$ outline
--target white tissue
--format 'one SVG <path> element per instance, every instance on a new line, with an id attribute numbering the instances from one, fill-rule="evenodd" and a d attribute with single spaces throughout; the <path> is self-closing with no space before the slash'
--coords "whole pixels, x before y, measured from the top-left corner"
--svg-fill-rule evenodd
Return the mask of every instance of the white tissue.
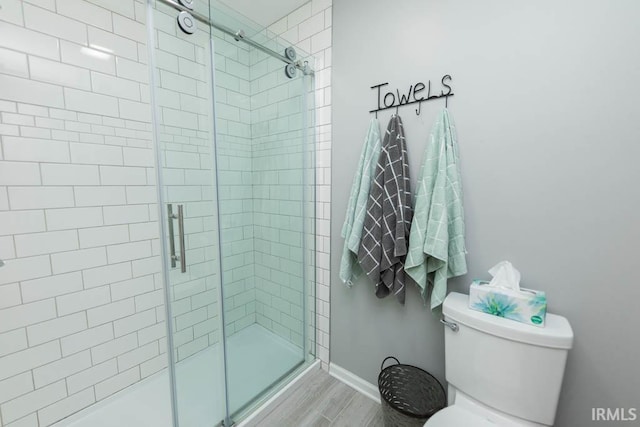
<path id="1" fill-rule="evenodd" d="M 508 261 L 501 261 L 490 269 L 488 271 L 493 277 L 488 286 L 515 290 L 516 291 L 520 291 L 520 285 L 521 273 Z"/>

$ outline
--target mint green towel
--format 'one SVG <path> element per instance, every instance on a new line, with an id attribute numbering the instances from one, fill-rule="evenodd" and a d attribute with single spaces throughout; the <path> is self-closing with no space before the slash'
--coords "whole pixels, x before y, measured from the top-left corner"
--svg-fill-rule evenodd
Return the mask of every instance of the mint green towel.
<path id="1" fill-rule="evenodd" d="M 341 234 L 345 240 L 340 268 L 340 279 L 350 287 L 362 272 L 357 261 L 357 256 L 360 245 L 367 202 L 370 190 L 372 177 L 376 168 L 381 149 L 381 142 L 379 124 L 377 118 L 372 118 L 362 150 L 357 170 L 353 182 L 346 215 Z"/>
<path id="2" fill-rule="evenodd" d="M 466 252 L 464 238 L 465 230 L 458 150 L 455 129 L 447 109 L 443 109 L 432 129 L 425 152 L 418 182 L 414 214 L 411 226 L 409 249 L 405 264 L 405 271 L 419 286 L 426 302 L 428 282 L 432 282 L 431 305 L 432 310 L 443 303 L 447 289 L 447 279 L 465 274 L 467 269 L 465 256 Z"/>

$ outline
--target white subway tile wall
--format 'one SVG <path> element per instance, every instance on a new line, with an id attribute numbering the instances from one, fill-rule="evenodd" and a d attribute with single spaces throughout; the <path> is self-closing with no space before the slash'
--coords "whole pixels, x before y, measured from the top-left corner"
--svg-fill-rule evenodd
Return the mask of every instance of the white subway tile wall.
<path id="1" fill-rule="evenodd" d="M 307 107 L 304 101 L 304 95 L 307 90 L 301 78 L 288 79 L 284 73 L 282 63 L 258 51 L 251 51 L 251 127 L 253 164 L 251 168 L 255 273 L 255 303 L 257 322 L 302 348 L 304 332 L 303 290 L 306 285 L 303 281 L 304 256 L 303 252 L 304 192 L 310 190 L 303 186 L 305 158 L 305 134 L 303 114 Z"/>
<path id="2" fill-rule="evenodd" d="M 0 426 L 47 426 L 166 367 L 163 295 L 160 268 L 155 180 L 147 60 L 144 0 L 56 0 L 38 1 L 0 0 L 0 258 L 8 263 L 0 271 Z M 219 341 L 215 240 L 216 232 L 214 186 L 207 171 L 212 163 L 210 93 L 207 83 L 206 31 L 187 38 L 176 30 L 174 10 L 158 6 L 156 16 L 157 93 L 167 201 L 185 204 L 189 219 L 185 222 L 189 275 L 171 272 L 176 355 L 179 360 Z M 270 30 L 316 56 L 316 140 L 317 144 L 316 205 L 317 253 L 316 353 L 327 368 L 329 345 L 328 231 L 329 211 L 331 2 L 314 0 L 273 25 Z M 261 63 L 252 64 L 248 48 L 219 35 L 215 36 L 218 131 L 220 143 L 221 179 L 233 180 L 226 186 L 221 182 L 220 197 L 226 202 L 250 197 L 257 176 L 247 172 L 256 161 L 252 133 L 252 106 L 260 102 L 260 94 L 249 96 Z M 255 207 L 228 204 L 230 211 L 221 213 L 225 243 L 225 274 L 229 274 L 227 328 L 232 333 L 256 321 L 256 280 L 259 263 L 252 263 L 259 250 L 254 228 L 234 226 L 254 219 Z M 300 299 L 291 292 L 290 299 L 271 303 L 283 310 L 278 314 L 283 334 L 301 333 L 301 309 L 291 301 Z M 274 200 L 295 189 L 272 187 Z M 275 91 L 274 95 L 284 109 L 289 95 Z M 286 124 L 270 119 L 273 130 Z M 289 234 L 290 243 L 300 238 Z"/>
<path id="3" fill-rule="evenodd" d="M 29 2 L 0 0 L 0 20 L 0 237 L 0 258 L 7 262 L 0 272 L 0 426 L 47 426 L 165 367 L 165 357 L 164 314 L 157 248 L 158 231 L 149 100 L 144 2 L 135 0 L 104 1 L 66 0 Z"/>
<path id="4" fill-rule="evenodd" d="M 309 236 L 302 236 L 303 206 L 303 182 L 304 148 L 302 92 L 306 90 L 300 78 L 289 80 L 284 74 L 282 64 L 256 50 L 240 47 L 228 38 L 229 43 L 216 39 L 217 114 L 222 232 L 226 330 L 228 335 L 256 322 L 302 347 L 304 312 L 302 298 L 303 239 Z M 329 361 L 329 266 L 327 262 L 329 246 L 329 178 L 330 122 L 330 59 L 330 46 L 321 46 L 313 53 L 316 72 L 316 92 L 310 94 L 316 113 L 325 113 L 322 123 L 315 126 L 316 155 L 318 172 L 306 182 L 316 182 L 315 204 L 307 212 L 316 211 L 316 224 L 306 224 L 307 228 L 321 233 L 313 244 L 320 253 L 309 262 L 318 268 L 311 275 L 317 280 L 310 284 L 310 302 L 317 316 L 310 321 L 309 339 L 326 369 Z M 329 34 L 330 43 L 331 2 L 309 2 L 252 38 L 267 43 L 275 35 L 309 53 L 312 39 L 318 33 Z M 245 67 L 247 56 L 250 68 Z"/>
<path id="5" fill-rule="evenodd" d="M 155 73 L 159 128 L 159 139 L 165 200 L 173 205 L 172 211 L 176 213 L 179 205 L 184 205 L 186 262 L 188 266 L 186 274 L 178 269 L 171 269 L 168 280 L 170 287 L 173 329 L 179 338 L 174 341 L 174 356 L 180 361 L 219 341 L 218 312 L 217 308 L 219 287 L 217 235 L 212 147 L 213 118 L 211 94 L 209 46 L 210 30 L 203 25 L 192 35 L 184 34 L 177 26 L 175 20 L 176 12 L 173 8 L 157 3 L 154 15 L 156 68 Z M 155 163 L 142 151 L 122 152 L 125 159 L 142 165 Z M 135 311 L 147 307 L 152 310 L 160 295 L 149 296 L 135 300 Z M 141 240 L 136 246 L 124 247 L 116 256 L 120 258 L 132 257 L 144 249 L 139 245 L 146 240 Z M 131 234 L 141 238 L 153 231 L 137 227 Z M 196 11 L 208 16 L 205 2 L 196 5 Z M 174 220 L 175 246 L 179 251 L 178 224 Z M 189 63 L 179 67 L 184 55 L 189 56 Z M 134 34 L 145 32 L 126 27 Z M 140 194 L 135 193 L 127 194 L 128 199 Z M 123 292 L 131 292 L 130 287 L 124 287 Z M 200 177 L 200 180 L 192 180 L 193 176 Z M 140 282 L 137 286 L 148 286 Z M 156 356 L 148 353 L 150 359 Z"/>
<path id="6" fill-rule="evenodd" d="M 254 239 L 253 186 L 251 171 L 253 167 L 252 148 L 253 141 L 251 133 L 250 74 L 249 46 L 237 42 L 215 29 L 216 113 L 219 184 L 222 257 L 225 319 L 225 330 L 227 337 L 256 322 L 255 262 Z"/>

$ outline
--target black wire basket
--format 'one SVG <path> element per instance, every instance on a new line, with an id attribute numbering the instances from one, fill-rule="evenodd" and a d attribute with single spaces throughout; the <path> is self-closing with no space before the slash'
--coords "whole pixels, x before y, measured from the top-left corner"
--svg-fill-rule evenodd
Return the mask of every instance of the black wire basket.
<path id="1" fill-rule="evenodd" d="M 427 420 L 435 413 L 446 406 L 446 395 L 442 384 L 433 376 L 427 372 L 415 366 L 401 364 L 395 357 L 389 356 L 383 360 L 378 380 L 378 385 L 382 403 L 384 427 L 422 427 Z M 397 363 L 384 368 L 385 362 L 391 358 Z"/>

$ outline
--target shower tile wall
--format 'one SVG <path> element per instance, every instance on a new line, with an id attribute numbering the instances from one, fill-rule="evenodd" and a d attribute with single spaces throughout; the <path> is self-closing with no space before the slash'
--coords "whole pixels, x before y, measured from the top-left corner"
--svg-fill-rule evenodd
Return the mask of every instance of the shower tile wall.
<path id="1" fill-rule="evenodd" d="M 324 368 L 328 369 L 329 357 L 330 274 L 329 252 L 330 248 L 330 226 L 331 108 L 331 46 L 332 0 L 312 0 L 270 26 L 268 30 L 301 49 L 312 54 L 315 59 L 315 124 L 316 156 L 316 205 L 315 209 L 316 219 L 315 225 L 316 239 L 315 249 L 316 253 L 316 294 L 315 303 L 316 318 L 315 325 L 317 330 L 316 355 L 322 362 Z"/>
<path id="2" fill-rule="evenodd" d="M 170 270 L 169 279 L 173 321 L 175 357 L 178 362 L 215 343 L 220 340 L 218 297 L 219 278 L 217 271 L 217 231 L 215 189 L 213 178 L 212 123 L 209 53 L 209 29 L 202 26 L 192 35 L 187 35 L 178 30 L 175 19 L 176 13 L 173 8 L 157 3 L 154 15 L 156 47 L 155 52 L 158 71 L 156 75 L 158 115 L 164 197 L 167 202 L 172 204 L 175 213 L 178 204 L 184 205 L 187 272 L 182 274 L 179 268 Z M 176 251 L 179 250 L 177 222 L 174 221 Z M 197 11 L 203 14 L 209 14 L 203 2 Z"/>
<path id="3" fill-rule="evenodd" d="M 228 36 L 216 37 L 216 82 L 218 139 L 222 234 L 226 332 L 227 337 L 256 322 L 302 346 L 302 293 L 301 270 L 301 243 L 294 252 L 284 243 L 286 228 L 302 228 L 301 181 L 297 203 L 276 194 L 279 189 L 289 192 L 291 186 L 301 179 L 301 161 L 285 161 L 293 148 L 302 149 L 302 130 L 286 135 L 276 127 L 302 126 L 301 101 L 302 87 L 299 80 L 291 81 L 284 76 L 282 63 L 258 51 L 236 43 Z M 283 211 L 287 223 L 285 228 L 271 227 L 275 219 L 273 215 Z M 293 105 L 277 105 L 289 97 L 289 88 L 292 84 Z M 279 146 L 279 150 L 264 151 L 271 139 Z M 276 116 L 280 116 L 277 125 L 267 123 Z M 271 294 L 265 293 L 266 282 L 270 283 Z M 290 279 L 290 272 L 296 272 L 297 282 Z M 272 169 L 272 174 L 266 175 L 261 172 Z M 293 113 L 298 123 L 290 122 Z M 296 303 L 297 309 L 290 308 L 292 302 Z M 220 103 L 233 101 L 233 106 Z M 297 323 L 290 317 L 296 315 Z M 270 307 L 265 312 L 265 304 Z"/>
<path id="4" fill-rule="evenodd" d="M 32 2 L 0 0 L 0 255 L 8 263 L 0 272 L 0 425 L 46 426 L 166 367 L 163 295 L 161 286 L 154 160 L 152 152 L 144 1 L 140 0 L 56 0 Z M 211 159 L 204 143 L 208 136 L 204 81 L 189 72 L 203 65 L 201 38 L 192 46 L 193 58 L 181 54 L 189 40 L 175 33 L 175 18 L 158 18 L 156 26 L 161 33 L 157 52 L 160 71 L 158 98 L 163 123 L 161 143 L 169 151 L 165 160 L 170 167 L 168 200 L 185 203 L 187 212 L 188 256 L 190 265 L 214 258 L 215 248 L 202 244 L 204 236 L 215 234 L 212 183 L 205 180 L 201 167 Z M 316 55 L 318 166 L 317 218 L 318 240 L 318 356 L 328 363 L 328 262 L 330 90 L 330 3 L 314 0 L 272 26 L 272 30 Z M 247 48 L 215 41 L 226 62 L 216 57 L 218 99 L 229 107 L 218 107 L 222 181 L 239 176 L 232 188 L 221 185 L 220 198 L 245 198 L 254 179 L 250 172 L 251 147 L 248 78 L 231 78 L 230 73 L 247 74 Z M 177 356 L 181 359 L 219 340 L 215 308 L 216 272 L 195 267 L 188 280 L 172 277 L 176 324 L 180 323 Z M 241 282 L 225 303 L 235 311 L 227 326 L 233 332 L 255 321 L 255 266 L 244 262 L 255 257 L 253 228 L 236 226 L 232 212 L 220 212 L 233 285 Z M 253 224 L 253 203 L 243 206 L 242 224 Z"/>
<path id="5" fill-rule="evenodd" d="M 257 51 L 251 51 L 251 79 L 252 95 L 251 99 L 253 155 L 253 193 L 256 288 L 256 316 L 259 324 L 299 346 L 303 347 L 303 267 L 304 263 L 303 244 L 303 184 L 305 153 L 304 110 L 306 106 L 302 95 L 305 88 L 300 79 L 292 80 L 286 77 L 281 63 Z"/>
<path id="6" fill-rule="evenodd" d="M 0 0 L 0 129 L 2 150 L 0 160 L 0 257 L 7 263 L 0 271 L 0 415 L 4 426 L 45 426 L 148 376 L 165 366 L 165 338 L 163 296 L 161 289 L 154 163 L 151 134 L 144 2 L 131 0 L 89 2 L 64 0 L 30 3 L 14 0 Z"/>
<path id="7" fill-rule="evenodd" d="M 8 263 L 0 272 L 0 411 L 3 426 L 15 421 L 29 425 L 45 425 L 96 402 L 166 367 L 163 295 L 161 287 L 154 158 L 152 144 L 144 1 L 127 0 L 115 2 L 57 0 L 36 6 L 16 0 L 0 0 L 0 38 L 0 258 Z M 215 210 L 213 184 L 205 171 L 212 160 L 209 145 L 211 118 L 204 66 L 208 38 L 201 33 L 190 39 L 175 32 L 175 11 L 162 9 L 166 14 L 156 12 L 158 75 L 158 96 L 167 201 L 185 204 L 188 275 L 171 272 L 177 359 L 181 360 L 219 340 L 215 262 Z"/>
<path id="8" fill-rule="evenodd" d="M 222 248 L 223 258 L 225 324 L 227 337 L 254 323 L 256 319 L 253 224 L 252 189 L 251 171 L 252 167 L 252 151 L 250 102 L 249 59 L 249 46 L 237 43 L 230 37 L 214 29 L 216 80 L 216 114 L 218 158 L 218 174 L 220 181 L 220 211 Z"/>
<path id="9" fill-rule="evenodd" d="M 302 347 L 303 336 L 303 250 L 302 240 L 304 152 L 303 87 L 299 78 L 291 80 L 284 75 L 283 64 L 254 49 L 243 48 L 236 61 L 233 41 L 231 47 L 226 43 L 217 43 L 216 50 L 224 53 L 224 58 L 216 57 L 216 67 L 224 82 L 232 81 L 239 88 L 235 91 L 217 89 L 219 101 L 230 93 L 243 103 L 239 108 L 225 109 L 226 117 L 218 114 L 219 144 L 221 156 L 219 167 L 221 183 L 221 216 L 223 232 L 223 268 L 225 272 L 225 308 L 226 334 L 230 335 L 255 322 Z M 268 31 L 253 37 L 263 43 L 277 34 L 306 51 L 315 48 L 318 89 L 314 101 L 318 104 L 316 112 L 322 112 L 324 125 L 316 128 L 316 137 L 320 151 L 318 159 L 322 168 L 315 180 L 322 185 L 317 222 L 326 233 L 315 243 L 328 251 L 328 187 L 328 137 L 331 132 L 326 120 L 330 115 L 326 107 L 330 104 L 329 72 L 325 57 L 330 58 L 331 6 L 326 2 L 309 2 L 270 27 Z M 315 354 L 322 354 L 328 364 L 328 286 L 324 285 L 321 294 L 325 299 L 317 305 L 318 317 L 311 326 L 318 327 L 319 346 Z M 323 263 L 325 253 L 311 262 L 322 263 L 318 276 L 327 278 L 328 264 Z M 219 61 L 232 61 L 234 77 L 225 73 Z M 314 342 L 316 334 L 313 329 L 309 336 Z"/>

